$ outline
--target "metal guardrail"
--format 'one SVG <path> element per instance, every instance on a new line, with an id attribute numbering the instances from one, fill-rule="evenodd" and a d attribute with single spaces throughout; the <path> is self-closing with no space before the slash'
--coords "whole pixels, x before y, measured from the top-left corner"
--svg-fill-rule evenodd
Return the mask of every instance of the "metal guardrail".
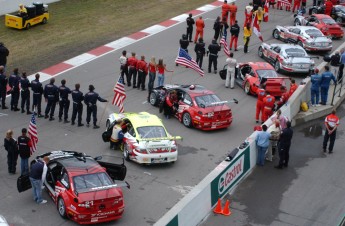
<path id="1" fill-rule="evenodd" d="M 338 97 L 341 97 L 341 93 L 343 85 L 343 78 L 345 77 L 341 77 L 337 82 L 334 87 L 332 98 L 331 105 L 334 106 L 334 101 L 335 95 L 339 94 L 338 95 Z"/>

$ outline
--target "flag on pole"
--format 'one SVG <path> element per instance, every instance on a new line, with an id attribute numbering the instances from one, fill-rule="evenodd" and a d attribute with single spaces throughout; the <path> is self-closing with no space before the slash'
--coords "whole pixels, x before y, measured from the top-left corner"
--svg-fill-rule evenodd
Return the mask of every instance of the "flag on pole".
<path id="1" fill-rule="evenodd" d="M 124 81 L 122 77 L 120 76 L 114 88 L 114 97 L 112 103 L 114 105 L 118 106 L 120 108 L 119 113 L 123 113 L 124 111 L 124 101 L 126 97 L 126 95 L 124 85 Z"/>
<path id="2" fill-rule="evenodd" d="M 37 128 L 36 123 L 35 116 L 35 112 L 33 112 L 32 115 L 31 119 L 29 124 L 28 135 L 31 141 L 32 147 L 31 145 L 30 150 L 31 154 L 32 154 L 37 150 L 38 136 Z"/>
<path id="3" fill-rule="evenodd" d="M 266 0 L 264 7 L 264 13 L 263 20 L 264 22 L 268 22 L 269 14 L 269 2 L 270 1 Z"/>
<path id="4" fill-rule="evenodd" d="M 258 22 L 258 18 L 256 14 L 255 17 L 253 21 L 252 27 L 253 31 L 258 38 L 263 42 L 263 38 L 261 33 L 260 31 L 260 27 Z"/>
<path id="5" fill-rule="evenodd" d="M 175 61 L 175 63 L 180 64 L 184 66 L 188 67 L 194 70 L 200 74 L 202 76 L 204 76 L 204 72 L 199 66 L 196 62 L 196 61 L 192 59 L 192 58 L 184 49 L 180 48 L 179 47 L 179 52 L 177 57 Z"/>
<path id="6" fill-rule="evenodd" d="M 227 42 L 224 35 L 223 37 L 222 35 L 222 39 L 220 40 L 220 44 L 223 45 L 223 50 L 225 54 L 229 57 L 230 55 L 230 51 L 228 47 Z"/>

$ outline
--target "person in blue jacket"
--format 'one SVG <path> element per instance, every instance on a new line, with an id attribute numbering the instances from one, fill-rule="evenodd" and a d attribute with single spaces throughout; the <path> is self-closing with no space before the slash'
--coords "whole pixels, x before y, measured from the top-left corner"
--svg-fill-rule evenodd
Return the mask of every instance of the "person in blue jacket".
<path id="1" fill-rule="evenodd" d="M 321 103 L 322 105 L 326 105 L 328 96 L 328 92 L 331 80 L 333 80 L 336 85 L 336 79 L 334 75 L 328 70 L 330 70 L 329 66 L 325 66 L 325 71 L 323 74 L 322 72 L 320 85 L 321 89 Z"/>
<path id="2" fill-rule="evenodd" d="M 317 74 L 319 73 L 319 70 L 316 68 L 313 75 L 311 75 L 311 100 L 312 106 L 316 107 L 315 106 L 317 105 L 318 107 L 319 105 L 320 89 L 321 75 Z"/>

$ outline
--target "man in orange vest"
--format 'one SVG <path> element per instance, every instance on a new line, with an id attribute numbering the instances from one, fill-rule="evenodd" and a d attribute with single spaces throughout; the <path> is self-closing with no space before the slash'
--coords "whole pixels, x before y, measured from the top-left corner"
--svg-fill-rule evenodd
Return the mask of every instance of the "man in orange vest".
<path id="1" fill-rule="evenodd" d="M 227 4 L 227 0 L 224 0 L 224 4 L 222 6 L 222 18 L 221 16 L 222 20 L 224 17 L 227 22 L 229 15 L 228 17 L 230 9 L 229 7 L 231 7 Z"/>
<path id="2" fill-rule="evenodd" d="M 235 23 L 237 10 L 237 5 L 236 7 L 235 2 L 232 2 L 232 5 L 229 6 L 230 16 L 230 26 L 231 26 Z"/>
<path id="3" fill-rule="evenodd" d="M 202 37 L 203 39 L 203 31 L 205 26 L 204 21 L 202 18 L 202 16 L 200 16 L 198 20 L 196 22 L 196 32 L 194 40 L 195 45 L 198 39 L 199 34 L 201 39 Z"/>
<path id="4" fill-rule="evenodd" d="M 268 91 L 266 91 L 266 96 L 263 100 L 263 107 L 264 105 L 263 110 L 264 119 L 263 123 L 264 122 L 271 116 L 272 116 L 273 112 L 273 110 L 275 103 L 275 97 L 271 95 L 270 95 Z"/>
<path id="5" fill-rule="evenodd" d="M 285 104 L 288 100 L 290 96 L 290 95 L 289 91 L 287 91 L 285 86 L 281 86 L 280 89 L 282 94 L 279 101 L 278 100 L 277 107 L 278 109 Z"/>
<path id="6" fill-rule="evenodd" d="M 258 88 L 256 95 L 257 93 L 258 100 L 257 98 L 256 109 L 256 123 L 260 122 L 259 121 L 259 117 L 261 112 L 261 120 L 262 124 L 264 122 L 263 109 L 263 99 L 265 98 L 266 94 L 266 92 L 263 85 L 260 85 L 259 90 Z"/>
<path id="7" fill-rule="evenodd" d="M 289 93 L 290 96 L 295 92 L 298 87 L 298 85 L 296 84 L 294 79 L 291 79 L 291 81 Z"/>

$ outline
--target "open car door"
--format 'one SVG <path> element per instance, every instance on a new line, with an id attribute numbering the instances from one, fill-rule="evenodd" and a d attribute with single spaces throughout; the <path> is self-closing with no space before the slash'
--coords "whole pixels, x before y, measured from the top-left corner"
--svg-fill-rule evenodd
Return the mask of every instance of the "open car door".
<path id="1" fill-rule="evenodd" d="M 122 159 L 122 164 L 111 163 L 109 162 L 103 161 L 96 159 L 96 160 L 100 165 L 106 169 L 106 171 L 110 177 L 114 180 L 118 180 L 122 181 L 125 179 L 127 171 L 127 169 L 124 163 L 124 159 Z"/>
<path id="2" fill-rule="evenodd" d="M 31 183 L 29 178 L 29 174 L 24 174 L 26 175 L 21 175 L 17 180 L 17 188 L 19 193 L 20 193 L 32 188 Z"/>

